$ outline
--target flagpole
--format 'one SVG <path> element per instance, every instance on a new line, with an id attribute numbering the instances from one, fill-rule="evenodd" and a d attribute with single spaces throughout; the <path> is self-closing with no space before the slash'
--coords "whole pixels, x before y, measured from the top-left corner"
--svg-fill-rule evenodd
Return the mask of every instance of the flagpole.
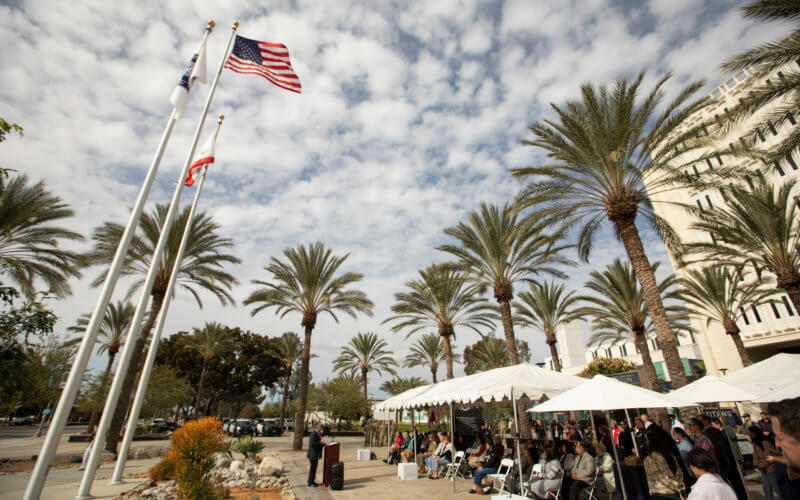
<path id="1" fill-rule="evenodd" d="M 129 249 L 130 244 L 139 222 L 146 201 L 178 117 L 177 111 L 173 108 L 134 205 L 102 287 L 71 369 L 57 404 L 46 435 L 24 494 L 24 500 L 36 500 L 40 498 L 48 472 L 73 405 L 91 355 L 107 308 Z M 214 26 L 214 22 L 209 20 L 204 37 L 208 37 Z"/>
<path id="2" fill-rule="evenodd" d="M 105 444 L 107 432 L 114 414 L 135 346 L 142 325 L 142 321 L 159 268 L 160 260 L 168 239 L 172 224 L 179 209 L 181 194 L 206 117 L 238 26 L 237 22 L 233 25 L 231 35 L 205 102 L 199 123 L 196 128 L 190 149 L 178 179 L 162 229 L 151 259 L 151 266 L 147 273 L 135 314 L 131 322 L 126 340 L 110 390 L 106 400 L 102 415 L 76 498 L 81 500 L 93 498 L 90 492 Z"/>
<path id="3" fill-rule="evenodd" d="M 208 164 L 202 166 L 201 174 L 189 213 L 165 295 L 164 301 L 156 323 L 154 332 L 151 339 L 147 357 L 143 367 L 139 383 L 127 423 L 126 429 L 113 474 L 109 484 L 113 485 L 124 483 L 122 476 L 141 409 L 144 400 L 157 353 L 160 338 L 177 280 L 181 261 L 190 235 L 192 223 L 207 173 Z M 219 114 L 217 129 L 214 134 L 214 141 L 217 138 L 224 116 Z"/>

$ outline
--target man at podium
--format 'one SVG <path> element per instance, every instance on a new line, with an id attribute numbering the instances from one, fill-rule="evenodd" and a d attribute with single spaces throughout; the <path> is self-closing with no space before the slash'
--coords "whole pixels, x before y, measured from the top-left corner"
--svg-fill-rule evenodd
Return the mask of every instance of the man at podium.
<path id="1" fill-rule="evenodd" d="M 309 437 L 309 444 L 307 456 L 310 462 L 310 468 L 308 478 L 308 487 L 317 487 L 318 485 L 315 481 L 318 462 L 322 455 L 323 446 L 326 444 L 322 439 L 322 423 L 317 422 Z"/>

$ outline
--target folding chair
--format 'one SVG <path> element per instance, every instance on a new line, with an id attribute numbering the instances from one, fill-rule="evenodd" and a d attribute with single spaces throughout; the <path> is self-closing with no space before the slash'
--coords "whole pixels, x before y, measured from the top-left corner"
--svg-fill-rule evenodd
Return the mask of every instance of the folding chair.
<path id="1" fill-rule="evenodd" d="M 523 481 L 521 486 L 521 490 L 524 497 L 527 497 L 530 492 L 530 488 L 534 481 L 534 477 L 536 473 L 541 473 L 542 469 L 541 464 L 535 464 L 531 467 L 531 471 L 529 476 L 528 481 Z"/>
<path id="2" fill-rule="evenodd" d="M 452 473 L 457 477 L 460 475 L 462 478 L 466 478 L 465 473 L 461 470 L 464 461 L 465 453 L 464 451 L 457 451 L 453 461 L 449 463 L 444 467 L 446 468 L 445 475 L 445 479 L 449 478 Z"/>
<path id="3" fill-rule="evenodd" d="M 502 492 L 505 486 L 505 481 L 507 476 L 511 469 L 515 465 L 513 459 L 509 458 L 502 459 L 499 467 L 496 474 L 489 474 L 484 477 L 491 479 L 492 483 L 492 492 L 496 489 L 500 492 Z M 500 481 L 500 486 L 498 489 L 496 485 Z"/>
<path id="4" fill-rule="evenodd" d="M 598 489 L 598 477 L 600 477 L 599 470 L 600 469 L 596 469 L 593 483 L 591 488 L 585 488 L 581 491 L 580 498 L 583 500 L 599 500 L 599 496 L 597 495 Z M 586 493 L 588 489 L 588 494 Z"/>

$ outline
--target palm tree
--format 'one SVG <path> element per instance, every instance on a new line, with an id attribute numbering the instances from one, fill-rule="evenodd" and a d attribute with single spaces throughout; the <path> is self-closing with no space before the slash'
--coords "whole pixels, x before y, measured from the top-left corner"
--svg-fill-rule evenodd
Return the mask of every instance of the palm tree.
<path id="1" fill-rule="evenodd" d="M 213 359 L 229 352 L 235 347 L 234 341 L 231 337 L 226 327 L 219 323 L 213 322 L 206 322 L 202 328 L 194 328 L 192 336 L 186 337 L 183 341 L 183 345 L 185 349 L 198 353 L 202 360 L 202 367 L 194 407 L 195 416 L 200 416 L 200 407 L 208 365 Z"/>
<path id="2" fill-rule="evenodd" d="M 476 348 L 472 352 L 471 358 L 474 366 L 474 372 L 485 371 L 510 365 L 508 353 L 505 342 L 502 339 L 494 337 L 486 337 L 483 342 L 478 343 Z"/>
<path id="3" fill-rule="evenodd" d="M 551 234 L 544 233 L 545 225 L 531 221 L 520 223 L 517 215 L 509 205 L 499 206 L 482 203 L 479 211 L 471 213 L 468 217 L 468 223 L 461 223 L 445 230 L 445 234 L 457 239 L 461 246 L 444 245 L 437 248 L 456 257 L 458 261 L 471 275 L 476 284 L 482 288 L 492 288 L 500 310 L 509 360 L 513 364 L 520 363 L 516 348 L 510 302 L 513 298 L 513 283 L 522 280 L 528 280 L 531 275 L 546 273 L 563 276 L 554 266 L 559 265 L 568 265 L 573 262 L 560 254 L 567 247 L 559 245 L 564 236 L 561 231 Z"/>
<path id="4" fill-rule="evenodd" d="M 444 337 L 434 333 L 428 333 L 419 338 L 410 348 L 411 353 L 407 355 L 402 366 L 410 368 L 418 366 L 424 366 L 430 369 L 433 383 L 437 383 L 437 374 L 439 362 L 446 359 L 446 353 L 444 343 Z M 460 362 L 460 354 L 453 352 L 456 348 L 455 345 L 450 344 L 451 353 L 450 357 L 451 361 Z M 448 379 L 453 377 L 449 375 Z"/>
<path id="5" fill-rule="evenodd" d="M 391 357 L 388 343 L 384 340 L 379 339 L 374 332 L 363 333 L 359 332 L 347 344 L 341 348 L 341 353 L 334 361 L 334 368 L 340 374 L 349 373 L 355 375 L 360 373 L 364 399 L 368 401 L 367 389 L 369 372 L 374 372 L 380 376 L 384 372 L 397 376 L 395 368 L 398 363 Z"/>
<path id="6" fill-rule="evenodd" d="M 770 42 L 761 44 L 731 58 L 721 65 L 722 70 L 728 72 L 736 72 L 749 68 L 753 71 L 752 79 L 756 82 L 746 95 L 728 114 L 732 123 L 740 123 L 757 114 L 759 115 L 750 135 L 750 145 L 758 144 L 754 137 L 765 134 L 771 129 L 776 129 L 794 117 L 800 105 L 800 73 L 795 65 L 800 56 L 800 29 L 794 29 L 786 37 Z M 740 8 L 746 18 L 764 21 L 781 20 L 791 22 L 800 20 L 800 5 L 793 1 L 781 0 L 758 0 Z M 774 164 L 785 159 L 800 146 L 800 130 L 794 129 L 776 145 L 772 145 L 767 149 L 754 148 L 764 157 L 767 164 Z M 770 75 L 781 69 L 781 76 L 765 78 Z"/>
<path id="7" fill-rule="evenodd" d="M 360 273 L 337 273 L 349 254 L 337 257 L 319 241 L 308 246 L 302 245 L 284 250 L 285 262 L 273 257 L 265 270 L 272 274 L 273 282 L 254 280 L 255 284 L 264 285 L 252 293 L 245 301 L 246 305 L 256 304 L 250 315 L 254 315 L 266 308 L 275 307 L 278 315 L 282 317 L 293 311 L 301 314 L 301 325 L 305 331 L 301 361 L 300 384 L 295 420 L 294 449 L 301 449 L 305 422 L 305 413 L 307 400 L 311 336 L 320 314 L 327 313 L 338 323 L 337 312 L 343 312 L 355 318 L 359 312 L 370 315 L 374 305 L 363 292 L 346 288 L 364 278 Z"/>
<path id="8" fill-rule="evenodd" d="M 685 385 L 687 381 L 677 348 L 677 342 L 660 295 L 657 282 L 643 245 L 636 222 L 639 215 L 659 231 L 669 246 L 674 246 L 676 239 L 666 222 L 653 212 L 652 197 L 686 185 L 679 164 L 682 153 L 705 144 L 695 128 L 680 132 L 686 119 L 707 105 L 706 97 L 689 103 L 693 95 L 705 84 L 699 80 L 684 88 L 672 102 L 663 106 L 664 86 L 671 77 L 669 73 L 660 78 L 651 92 L 638 102 L 636 97 L 645 74 L 641 72 L 632 83 L 620 78 L 612 88 L 582 85 L 582 101 L 569 101 L 563 106 L 551 105 L 558 118 L 537 123 L 530 127 L 535 139 L 523 143 L 545 149 L 551 164 L 511 170 L 514 177 L 534 179 L 516 198 L 519 209 L 535 207 L 534 216 L 571 227 L 580 226 L 577 244 L 579 256 L 587 262 L 598 230 L 605 221 L 610 222 L 623 245 L 642 288 L 667 367 L 676 388 Z"/>
<path id="9" fill-rule="evenodd" d="M 0 242 L 0 271 L 21 287 L 22 292 L 27 295 L 34 293 L 35 280 L 42 280 L 53 294 L 63 297 L 71 292 L 67 279 L 79 276 L 79 255 L 62 247 L 69 241 L 80 241 L 84 238 L 79 234 L 54 225 L 75 214 L 60 198 L 47 190 L 42 181 L 30 186 L 26 175 L 17 175 L 8 179 L 0 174 Z"/>
<path id="10" fill-rule="evenodd" d="M 436 328 L 443 344 L 448 379 L 453 378 L 453 364 L 454 358 L 452 342 L 455 337 L 455 328 L 463 326 L 480 334 L 479 328 L 492 328 L 497 316 L 488 302 L 481 298 L 479 286 L 469 284 L 467 273 L 446 265 L 433 265 L 419 271 L 419 278 L 407 282 L 406 286 L 411 291 L 395 294 L 395 304 L 390 308 L 394 314 L 382 323 L 394 323 L 391 328 L 393 332 L 408 329 L 407 337 L 427 328 Z"/>
<path id="11" fill-rule="evenodd" d="M 383 382 L 380 388 L 383 391 L 393 395 L 397 395 L 414 388 L 426 385 L 425 381 L 419 377 L 413 376 L 408 378 L 398 377 Z"/>
<path id="12" fill-rule="evenodd" d="M 201 308 L 200 289 L 213 293 L 223 305 L 234 302 L 229 290 L 238 281 L 222 268 L 227 264 L 238 264 L 240 260 L 226 252 L 233 246 L 232 240 L 219 234 L 220 226 L 210 217 L 203 213 L 195 213 L 189 228 L 190 234 L 179 269 L 177 285 L 190 293 Z M 106 448 L 114 454 L 145 345 L 162 307 L 169 279 L 175 264 L 175 259 L 191 207 L 187 206 L 178 215 L 170 231 L 165 250 L 158 263 L 157 275 L 151 293 L 151 300 L 149 313 L 138 337 L 123 384 L 118 404 L 108 432 Z M 159 238 L 168 209 L 168 204 L 157 204 L 151 212 L 143 214 L 121 272 L 122 275 L 136 277 L 128 292 L 129 297 L 142 285 L 151 263 L 153 252 Z M 112 261 L 124 228 L 121 224 L 108 222 L 93 231 L 94 248 L 83 257 L 88 265 L 108 265 Z M 106 276 L 104 271 L 93 283 L 93 287 L 101 284 Z"/>
<path id="13" fill-rule="evenodd" d="M 594 333 L 589 340 L 589 345 L 599 345 L 619 342 L 632 338 L 637 349 L 641 355 L 645 378 L 644 382 L 646 387 L 652 390 L 660 390 L 658 378 L 647 342 L 652 326 L 644 294 L 635 274 L 629 264 L 618 259 L 601 271 L 590 272 L 590 279 L 585 286 L 597 294 L 578 298 L 591 304 L 580 308 L 580 313 L 594 318 L 591 324 Z M 670 275 L 658 284 L 658 293 L 663 299 L 672 300 L 680 299 L 680 293 L 675 276 Z M 685 309 L 677 305 L 668 305 L 665 309 L 673 329 L 688 329 Z M 658 266 L 657 263 L 652 266 L 654 273 Z"/>
<path id="14" fill-rule="evenodd" d="M 561 365 L 556 346 L 556 331 L 559 327 L 582 317 L 574 307 L 579 300 L 572 291 L 567 293 L 565 285 L 546 280 L 543 284 L 531 283 L 529 291 L 523 292 L 519 295 L 519 301 L 514 303 L 516 316 L 521 325 L 533 327 L 545 334 L 547 344 L 549 345 L 555 371 L 561 371 Z"/>
<path id="15" fill-rule="evenodd" d="M 101 387 L 106 387 L 109 379 L 114 361 L 123 344 L 135 312 L 135 307 L 131 302 L 120 301 L 110 304 L 104 315 L 96 342 L 99 344 L 98 355 L 107 352 L 109 357 L 107 364 L 101 379 Z M 68 331 L 80 334 L 75 338 L 66 341 L 66 345 L 75 345 L 81 342 L 90 319 L 90 314 L 84 314 L 76 321 L 76 325 L 69 327 Z M 92 411 L 87 429 L 90 433 L 96 424 L 99 417 L 99 412 Z"/>
<path id="16" fill-rule="evenodd" d="M 282 426 L 286 415 L 288 404 L 288 397 L 290 388 L 290 384 L 294 366 L 301 359 L 303 348 L 302 342 L 297 334 L 293 332 L 286 332 L 275 342 L 275 347 L 276 353 L 273 355 L 285 369 L 283 393 L 280 414 L 280 421 Z M 318 356 L 311 354 L 312 358 Z"/>
<path id="17" fill-rule="evenodd" d="M 709 233 L 712 241 L 686 244 L 689 253 L 701 253 L 703 259 L 710 259 L 720 265 L 735 263 L 741 264 L 748 263 L 754 265 L 757 275 L 765 270 L 774 275 L 776 288 L 786 291 L 796 310 L 800 312 L 800 210 L 797 205 L 797 179 L 791 179 L 778 186 L 761 176 L 756 176 L 749 185 L 733 187 L 728 190 L 727 207 L 704 211 L 701 220 L 693 224 L 692 228 Z"/>
<path id="18" fill-rule="evenodd" d="M 770 295 L 774 295 L 775 290 L 765 290 L 761 281 L 747 277 L 743 265 L 737 266 L 709 266 L 701 270 L 691 270 L 679 281 L 684 290 L 682 296 L 691 307 L 693 314 L 707 318 L 707 324 L 717 320 L 734 343 L 744 366 L 750 366 L 752 362 L 743 344 L 737 322 L 741 319 L 745 307 L 756 304 Z"/>

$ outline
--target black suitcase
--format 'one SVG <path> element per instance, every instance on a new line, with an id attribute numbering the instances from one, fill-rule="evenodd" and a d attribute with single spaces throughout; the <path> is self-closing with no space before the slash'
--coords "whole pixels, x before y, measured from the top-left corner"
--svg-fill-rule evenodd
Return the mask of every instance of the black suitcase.
<path id="1" fill-rule="evenodd" d="M 344 466 L 343 462 L 336 462 L 331 466 L 330 487 L 333 490 L 343 490 L 344 474 Z"/>

